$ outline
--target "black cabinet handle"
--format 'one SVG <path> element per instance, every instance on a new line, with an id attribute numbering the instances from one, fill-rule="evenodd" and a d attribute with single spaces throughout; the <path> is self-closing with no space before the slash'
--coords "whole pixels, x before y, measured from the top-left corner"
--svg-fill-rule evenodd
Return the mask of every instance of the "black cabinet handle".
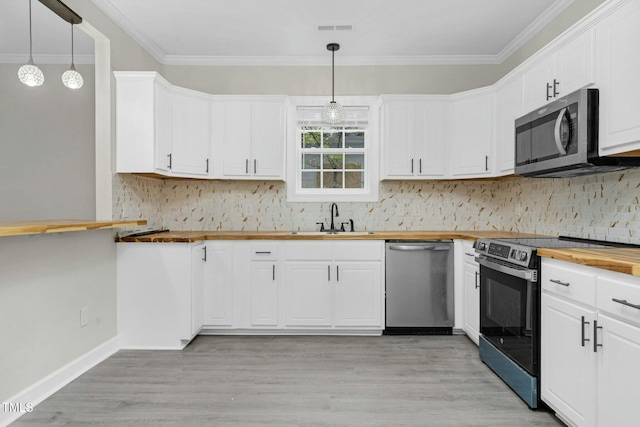
<path id="1" fill-rule="evenodd" d="M 479 277 L 479 272 L 476 271 L 475 274 L 475 289 L 478 289 L 479 287 L 478 279 Z"/>
<path id="2" fill-rule="evenodd" d="M 208 173 L 209 173 L 209 160 L 207 157 L 206 162 L 206 167 L 205 172 Z"/>
<path id="3" fill-rule="evenodd" d="M 581 325 L 582 323 L 581 332 L 581 343 L 582 347 L 584 347 L 586 342 L 590 341 L 589 339 L 585 338 L 585 325 L 589 325 L 591 323 L 585 321 L 585 317 L 583 315 L 581 318 Z"/>
<path id="4" fill-rule="evenodd" d="M 271 251 L 257 251 L 254 253 L 259 254 L 265 254 L 267 255 L 271 254 Z"/>
<path id="5" fill-rule="evenodd" d="M 547 101 L 551 99 L 552 97 L 549 92 L 552 87 L 548 82 L 546 85 L 546 99 Z"/>
<path id="6" fill-rule="evenodd" d="M 485 171 L 488 171 L 489 170 L 488 165 L 488 155 L 486 155 L 485 158 Z"/>
<path id="7" fill-rule="evenodd" d="M 422 159 L 419 159 L 419 172 L 421 175 L 422 171 Z"/>
<path id="8" fill-rule="evenodd" d="M 559 95 L 559 91 L 557 89 L 559 85 L 560 82 L 558 81 L 554 78 L 553 83 L 553 96 L 554 98 L 558 96 Z"/>
<path id="9" fill-rule="evenodd" d="M 254 159 L 254 174 L 258 173 L 257 172 L 257 160 Z"/>
<path id="10" fill-rule="evenodd" d="M 570 285 L 570 283 L 568 282 L 563 282 L 559 280 L 555 279 L 550 279 L 550 282 L 561 285 L 562 286 L 569 287 Z"/>
<path id="11" fill-rule="evenodd" d="M 328 281 L 331 281 L 330 272 L 330 267 L 332 266 L 328 265 Z"/>
<path id="12" fill-rule="evenodd" d="M 337 264 L 336 269 L 336 281 L 338 281 L 338 283 L 340 279 L 339 278 L 339 267 Z"/>
<path id="13" fill-rule="evenodd" d="M 168 164 L 168 169 L 172 169 L 172 154 L 170 153 L 167 155 L 169 163 Z"/>
<path id="14" fill-rule="evenodd" d="M 202 261 L 206 262 L 207 260 L 207 246 L 203 246 L 203 256 Z"/>
<path id="15" fill-rule="evenodd" d="M 625 300 L 621 300 L 616 298 L 612 298 L 612 301 L 627 306 L 640 310 L 640 305 L 632 304 Z"/>
<path id="16" fill-rule="evenodd" d="M 272 267 L 272 278 L 274 282 L 275 280 L 275 263 Z"/>
<path id="17" fill-rule="evenodd" d="M 414 160 L 412 157 L 411 162 L 411 173 L 414 173 Z"/>
<path id="18" fill-rule="evenodd" d="M 597 320 L 594 320 L 593 337 L 593 351 L 596 352 L 598 347 L 603 347 L 603 345 L 602 344 L 598 344 L 597 335 L 597 333 L 598 329 L 602 329 L 602 326 L 598 326 L 598 324 Z"/>
<path id="19" fill-rule="evenodd" d="M 245 164 L 245 173 L 248 174 L 249 172 L 249 168 L 248 163 L 249 165 L 249 161 L 250 160 L 246 159 Z"/>

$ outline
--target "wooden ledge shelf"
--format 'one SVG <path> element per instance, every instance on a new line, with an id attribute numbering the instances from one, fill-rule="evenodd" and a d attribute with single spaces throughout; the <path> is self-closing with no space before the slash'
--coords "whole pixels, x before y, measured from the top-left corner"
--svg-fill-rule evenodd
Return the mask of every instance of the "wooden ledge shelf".
<path id="1" fill-rule="evenodd" d="M 10 236 L 36 234 L 56 233 L 102 229 L 109 229 L 134 226 L 146 225 L 147 220 L 129 220 L 107 221 L 79 220 L 36 220 L 32 221 L 14 221 L 4 222 L 0 221 L 0 236 Z"/>

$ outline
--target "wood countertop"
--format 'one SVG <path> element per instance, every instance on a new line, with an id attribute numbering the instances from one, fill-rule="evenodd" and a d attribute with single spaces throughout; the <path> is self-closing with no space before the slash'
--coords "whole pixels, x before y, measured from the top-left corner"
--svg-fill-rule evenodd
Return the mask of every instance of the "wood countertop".
<path id="1" fill-rule="evenodd" d="M 406 240 L 453 239 L 475 240 L 481 238 L 548 237 L 537 235 L 495 230 L 478 230 L 464 231 L 454 230 L 432 231 L 385 231 L 363 232 L 343 232 L 336 234 L 329 234 L 324 232 L 287 232 L 249 231 L 208 231 L 169 231 L 141 236 L 117 238 L 118 242 L 160 243 L 185 242 L 193 242 L 203 240 L 358 240 L 362 239 L 383 240 L 401 239 Z"/>
<path id="2" fill-rule="evenodd" d="M 32 221 L 20 221 L 0 222 L 0 236 L 10 236 L 36 234 L 55 233 L 92 230 L 97 229 L 107 229 L 145 225 L 147 220 L 93 221 L 95 220 L 36 220 Z"/>
<path id="3" fill-rule="evenodd" d="M 637 276 L 640 276 L 640 248 L 618 248 L 596 249 L 581 248 L 565 249 L 552 249 L 540 248 L 537 252 L 540 256 L 598 268 Z"/>

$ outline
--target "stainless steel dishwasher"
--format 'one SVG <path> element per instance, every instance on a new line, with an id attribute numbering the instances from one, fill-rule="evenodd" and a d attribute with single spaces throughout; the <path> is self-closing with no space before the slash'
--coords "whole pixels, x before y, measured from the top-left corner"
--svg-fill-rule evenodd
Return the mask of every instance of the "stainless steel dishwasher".
<path id="1" fill-rule="evenodd" d="M 385 334 L 451 334 L 454 323 L 453 271 L 453 242 L 449 240 L 402 241 L 398 240 L 388 240 L 386 244 L 386 321 Z"/>

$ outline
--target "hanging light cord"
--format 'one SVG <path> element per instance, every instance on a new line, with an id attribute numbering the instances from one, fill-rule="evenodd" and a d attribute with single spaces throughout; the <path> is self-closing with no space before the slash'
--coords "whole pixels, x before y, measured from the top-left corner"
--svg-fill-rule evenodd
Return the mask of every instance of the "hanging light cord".
<path id="1" fill-rule="evenodd" d="M 71 69 L 75 69 L 74 60 L 74 46 L 73 27 L 73 23 L 71 23 L 71 38 L 72 56 Z"/>
<path id="2" fill-rule="evenodd" d="M 334 94 L 335 90 L 334 91 L 335 81 L 335 68 L 334 61 L 335 53 L 335 49 L 332 49 L 332 102 L 335 102 Z"/>
<path id="3" fill-rule="evenodd" d="M 29 58 L 30 63 L 33 63 L 32 52 L 32 17 L 31 0 L 29 0 L 29 31 L 30 51 L 30 60 Z"/>

